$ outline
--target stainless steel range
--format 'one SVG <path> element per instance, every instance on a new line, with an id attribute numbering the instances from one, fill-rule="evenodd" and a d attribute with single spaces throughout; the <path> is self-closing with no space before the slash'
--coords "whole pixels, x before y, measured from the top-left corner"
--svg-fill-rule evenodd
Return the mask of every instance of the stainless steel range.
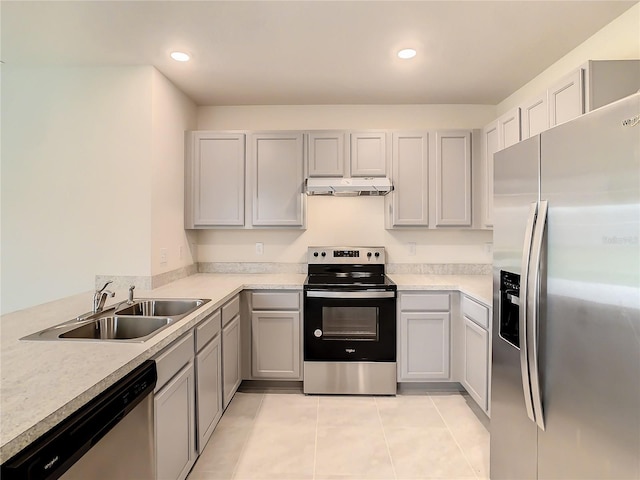
<path id="1" fill-rule="evenodd" d="M 397 287 L 385 274 L 385 251 L 383 247 L 308 247 L 308 276 L 304 285 L 304 362 L 303 391 L 308 394 L 373 394 L 392 395 L 396 393 L 396 309 Z"/>

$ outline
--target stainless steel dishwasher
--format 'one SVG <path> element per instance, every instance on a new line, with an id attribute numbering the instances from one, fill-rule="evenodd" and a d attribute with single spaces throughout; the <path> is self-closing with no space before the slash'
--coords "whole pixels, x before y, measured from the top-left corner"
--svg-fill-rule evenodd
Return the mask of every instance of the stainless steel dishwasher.
<path id="1" fill-rule="evenodd" d="M 3 480 L 18 479 L 80 479 L 84 480 L 149 479 L 155 478 L 154 428 L 153 391 L 157 378 L 155 361 L 149 360 L 134 370 L 44 435 L 3 464 L 0 472 Z"/>

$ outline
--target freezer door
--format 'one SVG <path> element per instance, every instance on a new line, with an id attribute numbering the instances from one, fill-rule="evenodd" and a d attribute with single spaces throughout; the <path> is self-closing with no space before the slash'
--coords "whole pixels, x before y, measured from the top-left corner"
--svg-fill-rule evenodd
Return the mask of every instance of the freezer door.
<path id="1" fill-rule="evenodd" d="M 494 265 L 493 274 L 494 288 L 492 345 L 493 349 L 492 368 L 490 476 L 492 480 L 509 479 L 536 479 L 536 464 L 537 432 L 536 424 L 529 419 L 525 405 L 522 377 L 520 349 L 499 334 L 501 310 L 500 279 L 502 270 L 520 275 L 527 227 L 530 215 L 531 204 L 537 202 L 539 193 L 539 137 L 535 136 L 497 153 L 494 157 Z"/>
<path id="2" fill-rule="evenodd" d="M 540 348 L 542 394 L 546 431 L 538 430 L 539 478 L 547 480 L 560 479 L 640 479 L 640 124 L 640 96 L 637 94 L 541 134 L 541 198 L 548 200 L 547 249 L 541 287 Z"/>

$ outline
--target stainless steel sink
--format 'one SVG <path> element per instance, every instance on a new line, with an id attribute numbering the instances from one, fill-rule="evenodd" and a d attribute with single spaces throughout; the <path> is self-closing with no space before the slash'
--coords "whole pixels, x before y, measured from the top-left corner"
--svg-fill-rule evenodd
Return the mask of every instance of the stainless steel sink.
<path id="1" fill-rule="evenodd" d="M 20 340 L 72 340 L 95 341 L 143 342 L 157 334 L 165 328 L 183 318 L 201 306 L 210 301 L 209 299 L 139 299 L 130 305 L 124 302 L 110 307 L 100 312 L 86 316 L 81 316 L 76 319 L 51 327 L 22 338 Z"/>
<path id="2" fill-rule="evenodd" d="M 193 300 L 189 299 L 149 299 L 147 300 L 139 300 L 134 304 L 118 310 L 115 315 L 124 315 L 160 317 L 169 316 L 185 315 L 199 307 L 205 303 L 203 299 L 197 299 Z"/>
<path id="3" fill-rule="evenodd" d="M 105 340 L 114 340 L 137 339 L 148 336 L 173 322 L 171 318 L 127 317 L 108 316 L 97 319 L 59 335 L 60 338 L 67 338 Z"/>

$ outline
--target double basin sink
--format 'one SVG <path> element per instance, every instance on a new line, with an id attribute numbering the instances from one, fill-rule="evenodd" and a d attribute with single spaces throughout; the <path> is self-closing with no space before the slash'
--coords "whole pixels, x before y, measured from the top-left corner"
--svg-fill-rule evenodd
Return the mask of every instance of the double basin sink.
<path id="1" fill-rule="evenodd" d="M 139 299 L 130 304 L 125 302 L 107 308 L 99 312 L 63 323 L 22 338 L 21 340 L 81 340 L 135 342 L 144 342 L 158 333 L 165 328 L 188 315 L 211 300 L 208 299 Z"/>

